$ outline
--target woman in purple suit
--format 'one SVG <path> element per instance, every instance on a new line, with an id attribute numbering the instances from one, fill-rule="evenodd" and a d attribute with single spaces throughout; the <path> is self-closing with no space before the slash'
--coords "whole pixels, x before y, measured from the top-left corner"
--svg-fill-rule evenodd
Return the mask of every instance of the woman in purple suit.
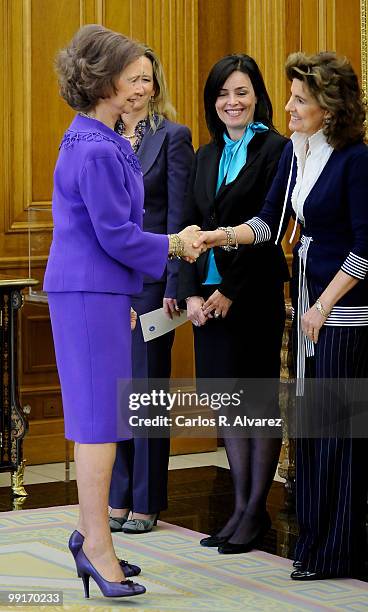
<path id="1" fill-rule="evenodd" d="M 191 247 L 197 232 L 194 226 L 178 234 L 162 235 L 142 231 L 143 209 L 143 182 L 140 164 L 127 141 L 113 130 L 122 113 L 132 110 L 133 100 L 143 92 L 144 47 L 117 33 L 98 25 L 88 25 L 81 28 L 67 47 L 58 53 L 56 64 L 62 98 L 78 113 L 63 137 L 54 175 L 53 209 L 54 233 L 44 284 L 48 296 L 57 362 L 62 392 L 66 437 L 74 441 L 80 514 L 77 529 L 70 538 L 69 546 L 76 560 L 78 575 L 83 579 L 85 594 L 89 596 L 89 576 L 93 577 L 104 595 L 111 597 L 137 595 L 145 592 L 145 588 L 124 578 L 138 574 L 140 569 L 116 558 L 106 516 L 109 488 L 117 441 L 125 437 L 119 426 L 117 394 L 118 380 L 131 378 L 130 296 L 142 290 L 142 274 L 149 274 L 158 279 L 164 274 L 168 255 L 196 258 L 198 253 Z"/>
<path id="2" fill-rule="evenodd" d="M 181 223 L 184 196 L 194 155 L 189 128 L 169 120 L 175 118 L 175 112 L 169 101 L 166 82 L 161 63 L 153 51 L 147 47 L 143 59 L 142 93 L 135 98 L 132 112 L 123 115 L 116 128 L 123 137 L 129 140 L 141 163 L 145 192 L 143 228 L 147 231 L 163 234 L 177 231 Z M 167 478 L 170 442 L 168 438 L 137 438 L 119 443 L 113 471 L 109 498 L 111 509 L 109 522 L 111 531 L 123 531 L 127 533 L 140 533 L 151 531 L 159 512 L 167 507 Z M 152 378 L 169 379 L 171 370 L 171 350 L 174 338 L 174 331 L 145 343 L 139 321 L 131 339 L 132 342 L 133 377 L 140 379 Z M 160 279 L 154 279 L 151 275 L 144 278 L 143 291 L 134 297 L 132 304 L 138 315 L 163 307 L 171 318 L 178 312 L 176 300 L 177 270 L 178 261 L 169 261 L 166 270 Z M 127 520 L 131 509 L 131 519 Z"/>

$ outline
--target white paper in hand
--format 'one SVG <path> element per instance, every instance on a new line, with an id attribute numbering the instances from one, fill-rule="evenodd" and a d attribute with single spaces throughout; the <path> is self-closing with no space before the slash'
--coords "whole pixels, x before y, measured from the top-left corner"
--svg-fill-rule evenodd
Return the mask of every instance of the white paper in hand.
<path id="1" fill-rule="evenodd" d="M 171 321 L 164 312 L 163 308 L 160 308 L 144 314 L 139 317 L 141 324 L 144 341 L 146 342 L 163 335 L 183 324 L 187 321 L 187 314 L 186 310 L 180 312 L 180 315 L 174 315 Z"/>

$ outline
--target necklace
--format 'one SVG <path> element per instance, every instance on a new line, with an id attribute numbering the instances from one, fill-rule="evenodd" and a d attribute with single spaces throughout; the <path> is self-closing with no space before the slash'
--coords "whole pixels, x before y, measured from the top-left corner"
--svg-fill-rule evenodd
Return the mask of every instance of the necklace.
<path id="1" fill-rule="evenodd" d="M 145 133 L 147 125 L 147 119 L 139 120 L 134 129 L 134 134 L 128 134 L 124 133 L 125 129 L 125 125 L 121 118 L 117 122 L 115 126 L 115 131 L 122 137 L 127 140 L 135 153 L 138 151 Z"/>

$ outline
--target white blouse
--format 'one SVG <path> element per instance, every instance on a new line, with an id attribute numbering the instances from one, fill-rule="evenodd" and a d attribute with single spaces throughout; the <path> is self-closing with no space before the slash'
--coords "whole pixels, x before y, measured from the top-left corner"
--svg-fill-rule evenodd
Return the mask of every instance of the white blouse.
<path id="1" fill-rule="evenodd" d="M 297 162 L 297 174 L 296 181 L 291 198 L 292 206 L 298 219 L 304 224 L 304 216 L 303 211 L 304 203 L 312 188 L 318 179 L 329 159 L 333 151 L 333 147 L 329 145 L 322 130 L 320 130 L 309 137 L 302 133 L 294 132 L 291 137 L 293 144 L 294 151 Z"/>

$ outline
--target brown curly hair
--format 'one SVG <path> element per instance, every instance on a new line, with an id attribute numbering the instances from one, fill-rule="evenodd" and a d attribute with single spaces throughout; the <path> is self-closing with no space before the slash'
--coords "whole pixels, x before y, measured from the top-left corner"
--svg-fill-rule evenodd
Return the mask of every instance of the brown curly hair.
<path id="1" fill-rule="evenodd" d="M 308 90 L 321 108 L 329 112 L 329 116 L 323 127 L 323 131 L 329 144 L 335 149 L 339 149 L 354 143 L 363 141 L 365 136 L 365 127 L 366 109 L 357 77 L 349 61 L 344 57 L 338 57 L 334 52 L 322 52 L 315 55 L 307 55 L 301 52 L 290 54 L 285 65 L 287 78 L 291 81 L 295 78 L 302 81 L 307 86 Z"/>
<path id="2" fill-rule="evenodd" d="M 116 92 L 116 80 L 126 67 L 144 54 L 143 46 L 123 35 L 99 25 L 90 24 L 80 28 L 67 47 L 59 51 L 55 60 L 55 66 L 58 77 L 60 93 L 64 99 L 74 110 L 87 112 L 95 107 L 99 99 L 107 97 Z"/>

